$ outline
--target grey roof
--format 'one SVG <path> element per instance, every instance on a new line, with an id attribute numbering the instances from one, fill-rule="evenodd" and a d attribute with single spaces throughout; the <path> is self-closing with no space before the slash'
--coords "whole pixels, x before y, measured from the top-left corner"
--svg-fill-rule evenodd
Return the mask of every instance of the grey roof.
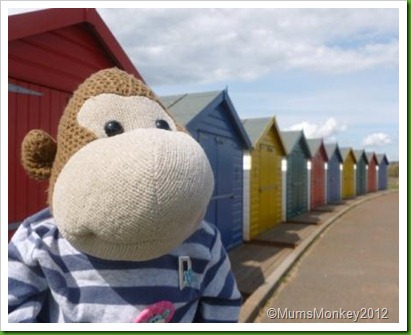
<path id="1" fill-rule="evenodd" d="M 368 162 L 370 162 L 375 154 L 374 152 L 365 152 Z"/>
<path id="2" fill-rule="evenodd" d="M 380 165 L 380 164 L 384 159 L 388 165 L 389 163 L 387 156 L 384 154 L 376 154 L 378 164 Z"/>
<path id="3" fill-rule="evenodd" d="M 328 143 L 324 145 L 326 151 L 328 156 L 330 157 L 331 156 L 334 154 L 335 150 L 337 150 L 337 143 Z"/>
<path id="4" fill-rule="evenodd" d="M 346 159 L 349 154 L 349 153 L 352 149 L 348 147 L 343 147 L 341 148 L 340 149 L 341 154 L 344 162 L 345 158 Z M 354 158 L 356 161 L 356 158 L 354 154 Z"/>
<path id="5" fill-rule="evenodd" d="M 322 143 L 323 143 L 322 139 L 317 138 L 315 139 L 307 139 L 307 143 L 311 152 L 311 155 L 314 156 L 320 148 Z"/>
<path id="6" fill-rule="evenodd" d="M 188 126 L 188 124 L 210 106 L 214 107 L 219 103 L 224 101 L 228 108 L 228 112 L 235 128 L 243 145 L 243 148 L 250 149 L 252 145 L 248 136 L 228 95 L 227 90 L 220 90 L 222 91 L 201 92 L 158 97 L 164 106 L 168 108 L 173 117 L 175 118 L 176 122 L 184 126 Z"/>
<path id="7" fill-rule="evenodd" d="M 327 152 L 328 159 L 330 159 L 334 153 L 335 152 L 337 152 L 337 155 L 341 163 L 344 159 L 341 153 L 340 147 L 339 147 L 337 142 L 334 143 L 330 143 L 324 144 L 325 151 Z"/>
<path id="8" fill-rule="evenodd" d="M 290 154 L 297 143 L 300 139 L 302 136 L 306 144 L 306 140 L 304 134 L 305 133 L 301 130 L 297 130 L 299 131 L 282 131 L 280 132 L 286 151 L 286 155 Z M 307 152 L 310 157 L 311 157 L 311 153 L 309 148 L 307 144 Z"/>
<path id="9" fill-rule="evenodd" d="M 183 125 L 187 125 L 196 115 L 204 109 L 224 91 L 213 91 L 211 92 L 191 93 L 167 96 L 163 96 L 159 97 L 160 101 L 168 108 L 177 122 Z"/>
<path id="10" fill-rule="evenodd" d="M 267 117 L 265 118 L 243 119 L 242 122 L 243 125 L 253 145 L 255 145 L 263 132 L 272 118 Z"/>
<path id="11" fill-rule="evenodd" d="M 367 161 L 368 163 L 368 160 L 364 150 L 360 149 L 362 150 L 354 150 L 353 149 L 354 153 L 357 163 L 361 158 L 362 157 L 363 157 L 366 163 Z"/>
<path id="12" fill-rule="evenodd" d="M 281 136 L 286 149 L 288 155 L 291 152 L 295 145 L 302 135 L 302 131 L 300 130 L 298 131 L 281 131 Z"/>

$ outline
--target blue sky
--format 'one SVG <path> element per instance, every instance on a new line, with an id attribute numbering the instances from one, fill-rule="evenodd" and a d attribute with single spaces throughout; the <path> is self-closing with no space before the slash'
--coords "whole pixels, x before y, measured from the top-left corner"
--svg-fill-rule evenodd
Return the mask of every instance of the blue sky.
<path id="1" fill-rule="evenodd" d="M 275 116 L 281 129 L 303 129 L 308 137 L 323 137 L 328 142 L 337 141 L 340 146 L 350 146 L 386 154 L 390 160 L 399 160 L 399 10 L 395 8 L 387 9 L 332 8 L 208 9 L 141 9 L 137 8 L 117 9 L 97 9 L 101 16 L 147 82 L 159 95 L 227 89 L 240 118 Z M 23 10 L 9 10 L 9 15 Z"/>

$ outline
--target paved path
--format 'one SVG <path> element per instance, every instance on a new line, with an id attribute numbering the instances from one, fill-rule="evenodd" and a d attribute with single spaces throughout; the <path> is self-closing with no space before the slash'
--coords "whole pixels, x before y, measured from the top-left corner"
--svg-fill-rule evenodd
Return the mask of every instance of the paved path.
<path id="1" fill-rule="evenodd" d="M 364 203 L 350 211 L 339 219 L 316 241 L 286 278 L 284 282 L 261 310 L 255 322 L 352 322 L 357 317 L 353 314 L 350 320 L 347 311 L 360 311 L 360 315 L 374 317 L 369 319 L 360 319 L 356 322 L 398 322 L 399 302 L 398 274 L 399 268 L 398 236 L 399 214 L 399 196 L 397 192 L 381 196 Z M 288 310 L 287 315 L 293 319 L 271 319 L 267 317 L 267 311 L 270 307 L 283 312 Z M 296 311 L 324 313 L 324 319 L 295 319 L 303 314 Z M 336 311 L 332 317 L 330 311 Z M 305 316 L 310 317 L 309 312 Z"/>

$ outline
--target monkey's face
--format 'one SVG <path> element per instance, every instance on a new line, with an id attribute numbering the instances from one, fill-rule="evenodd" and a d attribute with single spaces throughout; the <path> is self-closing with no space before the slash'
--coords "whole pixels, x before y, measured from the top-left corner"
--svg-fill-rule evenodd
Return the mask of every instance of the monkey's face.
<path id="1" fill-rule="evenodd" d="M 146 96 L 133 95 L 127 96 L 110 93 L 102 93 L 84 100 L 76 115 L 76 121 L 81 129 L 93 134 L 94 138 L 72 154 L 56 176 L 52 192 L 52 205 L 55 221 L 64 237 L 77 249 L 87 254 L 106 259 L 117 260 L 145 260 L 155 258 L 170 252 L 192 234 L 203 217 L 213 189 L 214 182 L 211 168 L 204 152 L 197 142 L 186 133 L 179 130 L 172 118 L 157 101 Z"/>

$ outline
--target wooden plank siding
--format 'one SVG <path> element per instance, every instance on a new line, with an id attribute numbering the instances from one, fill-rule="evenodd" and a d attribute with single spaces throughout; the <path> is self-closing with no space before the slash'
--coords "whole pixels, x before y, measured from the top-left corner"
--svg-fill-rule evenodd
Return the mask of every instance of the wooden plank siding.
<path id="1" fill-rule="evenodd" d="M 338 153 L 337 149 L 335 149 L 332 154 L 328 161 L 327 178 L 327 203 L 335 203 L 341 201 L 341 176 L 342 174 L 340 168 L 340 164 L 342 164 L 341 158 Z"/>
<path id="2" fill-rule="evenodd" d="M 8 219 L 10 224 L 22 221 L 25 217 L 38 211 L 46 206 L 46 192 L 48 185 L 47 181 L 38 181 L 28 178 L 20 162 L 20 153 L 21 143 L 27 132 L 33 129 L 41 129 L 56 137 L 58 121 L 70 97 L 70 94 L 33 84 L 28 84 L 22 81 L 9 78 L 9 83 L 32 90 L 42 95 L 33 95 L 10 92 L 8 93 L 9 101 L 8 115 L 9 119 L 8 129 L 9 153 L 9 170 L 8 181 L 9 199 L 8 203 L 9 215 Z"/>
<path id="3" fill-rule="evenodd" d="M 233 132 L 234 130 L 231 125 L 223 106 L 220 105 L 216 108 L 205 111 L 200 118 L 188 125 L 187 128 L 194 136 L 204 148 L 213 169 L 215 181 L 215 188 L 206 215 L 206 220 L 216 225 L 219 229 L 222 235 L 223 243 L 226 248 L 230 249 L 242 243 L 243 237 L 242 214 L 243 216 L 243 197 L 242 190 L 243 176 L 242 167 L 243 153 Z M 205 141 L 210 141 L 207 145 Z M 203 139 L 207 136 L 207 140 Z"/>
<path id="4" fill-rule="evenodd" d="M 258 150 L 254 150 L 252 154 L 252 165 L 253 163 L 250 191 L 250 196 L 251 200 L 250 207 L 250 237 L 252 238 L 264 231 L 274 226 L 282 221 L 282 209 L 281 202 L 282 194 L 281 171 L 281 162 L 283 155 L 277 136 L 269 131 L 260 141 Z"/>
<path id="5" fill-rule="evenodd" d="M 354 153 L 356 156 L 356 169 L 355 173 L 356 179 L 356 195 L 362 195 L 366 193 L 367 191 L 367 159 L 364 151 L 362 150 L 355 150 Z"/>
<path id="6" fill-rule="evenodd" d="M 50 133 L 55 139 L 59 120 L 68 101 L 74 90 L 89 76 L 99 70 L 116 66 L 134 75 L 144 81 L 138 72 L 98 14 L 96 10 L 83 8 L 63 9 L 49 9 L 9 16 L 8 21 L 8 54 L 9 106 L 8 111 L 9 123 L 8 127 L 9 155 L 9 218 L 9 229 L 14 230 L 23 219 L 46 206 L 46 196 L 47 182 L 39 182 L 28 179 L 20 164 L 20 146 L 25 135 L 32 129 L 41 129 Z"/>
<path id="7" fill-rule="evenodd" d="M 185 94 L 160 98 L 178 122 L 185 126 L 189 132 L 202 146 L 207 156 L 213 171 L 215 182 L 214 190 L 205 216 L 205 220 L 215 225 L 220 231 L 224 247 L 229 250 L 242 243 L 243 237 L 243 151 L 250 148 L 249 139 L 243 137 L 245 133 L 241 133 L 242 126 L 230 102 L 226 91 L 212 92 Z"/>
<path id="8" fill-rule="evenodd" d="M 356 163 L 355 158 L 353 153 L 351 149 L 348 155 L 344 158 L 343 167 L 343 173 L 342 194 L 342 198 L 344 199 L 354 197 L 356 193 L 355 184 L 355 179 L 356 177 L 354 167 L 355 161 Z"/>
<path id="9" fill-rule="evenodd" d="M 287 156 L 287 194 L 286 199 L 287 205 L 286 218 L 290 219 L 303 213 L 308 210 L 308 193 L 307 162 L 307 158 L 300 144 L 295 147 L 295 149 Z"/>
<path id="10" fill-rule="evenodd" d="M 385 154 L 377 154 L 378 168 L 378 190 L 386 190 L 388 186 L 388 165 L 389 163 L 387 158 Z"/>
<path id="11" fill-rule="evenodd" d="M 377 159 L 374 153 L 369 153 L 368 155 L 367 153 L 368 163 L 368 171 L 367 188 L 367 192 L 373 192 L 377 191 L 378 186 L 377 183 L 377 165 L 378 167 Z"/>
<path id="12" fill-rule="evenodd" d="M 311 209 L 325 205 L 326 201 L 326 184 L 325 186 L 326 179 L 326 175 L 325 164 L 327 161 L 327 155 L 322 141 L 321 139 L 318 146 L 318 143 L 314 144 L 316 151 L 312 153 L 313 157 L 311 160 Z M 310 144 L 314 141 L 318 142 L 318 140 L 307 140 Z"/>

